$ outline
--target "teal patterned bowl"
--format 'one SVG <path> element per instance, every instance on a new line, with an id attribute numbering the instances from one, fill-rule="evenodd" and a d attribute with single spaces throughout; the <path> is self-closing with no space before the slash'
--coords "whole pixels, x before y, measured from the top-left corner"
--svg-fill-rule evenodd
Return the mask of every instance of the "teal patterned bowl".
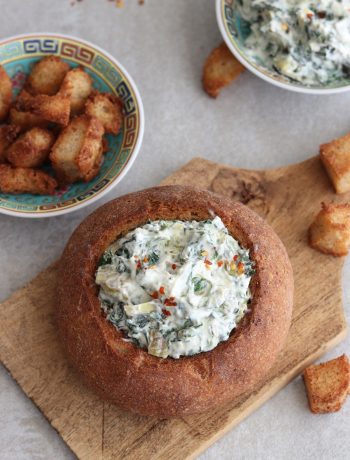
<path id="1" fill-rule="evenodd" d="M 46 55 L 55 55 L 59 56 L 73 67 L 81 64 L 92 78 L 94 87 L 101 91 L 113 93 L 123 101 L 125 110 L 124 123 L 121 132 L 117 135 L 107 135 L 109 150 L 104 156 L 103 164 L 97 177 L 87 183 L 79 182 L 57 191 L 55 195 L 37 196 L 29 194 L 13 195 L 0 193 L 0 212 L 19 217 L 49 217 L 74 211 L 92 203 L 107 193 L 124 177 L 134 161 L 141 146 L 144 130 L 144 115 L 142 102 L 136 86 L 132 79 L 123 67 L 110 55 L 95 45 L 80 39 L 68 36 L 48 33 L 37 33 L 8 38 L 0 42 L 0 62 L 12 80 L 15 94 L 19 92 L 33 64 Z"/>
<path id="2" fill-rule="evenodd" d="M 272 84 L 285 89 L 297 92 L 309 94 L 333 94 L 350 90 L 350 78 L 337 80 L 327 85 L 317 85 L 309 86 L 300 82 L 296 82 L 273 71 L 267 68 L 262 61 L 258 53 L 252 57 L 248 56 L 245 50 L 245 41 L 249 35 L 250 31 L 248 23 L 242 19 L 235 6 L 236 0 L 216 0 L 216 13 L 218 25 L 223 38 L 232 53 L 246 68 L 259 77 Z"/>

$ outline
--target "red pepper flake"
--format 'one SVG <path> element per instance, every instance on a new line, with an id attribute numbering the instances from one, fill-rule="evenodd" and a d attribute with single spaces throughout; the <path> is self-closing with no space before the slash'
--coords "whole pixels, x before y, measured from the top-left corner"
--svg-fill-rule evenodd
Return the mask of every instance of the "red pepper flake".
<path id="1" fill-rule="evenodd" d="M 154 299 L 158 299 L 159 296 L 158 291 L 154 291 L 151 295 L 152 298 Z"/>
<path id="2" fill-rule="evenodd" d="M 243 273 L 244 271 L 244 264 L 241 262 L 239 262 L 237 267 L 239 272 L 239 273 Z"/>
<path id="3" fill-rule="evenodd" d="M 144 257 L 143 262 L 147 263 L 149 259 L 146 257 Z"/>
<path id="4" fill-rule="evenodd" d="M 174 262 L 174 264 L 172 264 L 172 268 L 174 271 L 177 267 L 177 266 Z"/>
<path id="5" fill-rule="evenodd" d="M 165 289 L 162 285 L 159 289 L 159 293 L 162 295 L 166 294 L 165 293 Z"/>
<path id="6" fill-rule="evenodd" d="M 170 298 L 165 299 L 164 304 L 164 305 L 170 307 L 174 307 L 178 305 L 176 304 L 178 303 L 174 302 L 174 296 Z M 172 299 L 173 299 L 172 301 L 171 299 Z"/>
<path id="7" fill-rule="evenodd" d="M 170 316 L 171 314 L 172 313 L 165 309 L 162 309 L 162 313 L 167 316 Z"/>
<path id="8" fill-rule="evenodd" d="M 207 265 L 212 265 L 212 262 L 210 260 L 206 259 L 205 258 L 204 263 Z"/>
<path id="9" fill-rule="evenodd" d="M 326 13 L 325 11 L 321 11 L 317 13 L 317 15 L 320 19 L 324 19 L 326 17 Z"/>
<path id="10" fill-rule="evenodd" d="M 175 299 L 175 297 L 170 297 L 169 299 L 170 301 L 174 301 Z"/>
<path id="11" fill-rule="evenodd" d="M 234 262 L 235 261 L 238 259 L 238 255 L 235 255 L 233 258 Z"/>
<path id="12" fill-rule="evenodd" d="M 313 13 L 311 12 L 307 13 L 306 15 L 308 19 L 312 19 L 313 15 Z"/>
<path id="13" fill-rule="evenodd" d="M 137 269 L 141 269 L 142 267 L 141 261 L 139 259 L 136 265 Z"/>
<path id="14" fill-rule="evenodd" d="M 220 268 L 222 266 L 224 262 L 220 260 L 220 261 L 217 262 L 217 264 Z"/>

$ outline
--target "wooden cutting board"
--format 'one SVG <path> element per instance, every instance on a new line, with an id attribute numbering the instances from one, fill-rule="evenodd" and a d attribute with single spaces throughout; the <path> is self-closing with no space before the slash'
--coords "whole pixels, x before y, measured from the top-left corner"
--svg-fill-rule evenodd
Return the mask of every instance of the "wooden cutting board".
<path id="1" fill-rule="evenodd" d="M 270 372 L 260 384 L 225 407 L 198 416 L 167 420 L 135 416 L 101 401 L 84 386 L 67 363 L 57 339 L 53 315 L 56 273 L 56 265 L 51 266 L 0 306 L 0 358 L 13 377 L 33 401 L 78 457 L 82 459 L 181 459 L 194 457 L 255 410 L 303 370 L 306 366 L 342 340 L 346 333 L 346 325 L 342 308 L 341 277 L 343 259 L 322 255 L 307 246 L 307 228 L 320 207 L 321 201 L 341 201 L 334 194 L 329 181 L 317 157 L 302 163 L 275 170 L 263 171 L 239 170 L 196 158 L 165 180 L 162 184 L 187 184 L 199 186 L 241 201 L 266 218 L 286 245 L 293 266 L 295 278 L 295 301 L 292 325 L 286 346 Z M 341 198 L 349 201 L 350 195 Z"/>

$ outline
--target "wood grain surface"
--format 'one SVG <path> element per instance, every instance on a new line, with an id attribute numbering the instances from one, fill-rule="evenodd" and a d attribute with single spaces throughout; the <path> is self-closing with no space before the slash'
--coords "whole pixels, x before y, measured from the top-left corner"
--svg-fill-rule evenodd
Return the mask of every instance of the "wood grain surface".
<path id="1" fill-rule="evenodd" d="M 303 163 L 269 171 L 238 170 L 201 159 L 195 158 L 180 170 L 164 180 L 162 184 L 187 184 L 205 188 L 243 202 L 266 218 L 284 242 L 292 262 L 295 279 L 295 301 L 292 325 L 286 346 L 266 378 L 252 391 L 233 401 L 225 407 L 197 416 L 166 420 L 135 416 L 101 401 L 83 385 L 64 357 L 56 333 L 53 315 L 56 275 L 56 265 L 51 266 L 2 304 L 0 310 L 0 359 L 23 390 L 33 401 L 78 457 L 82 459 L 181 459 L 194 457 L 255 410 L 298 374 L 309 364 L 343 339 L 346 333 L 346 325 L 342 308 L 341 277 L 343 259 L 324 255 L 309 248 L 307 244 L 307 229 L 322 202 L 349 200 L 349 195 L 337 197 L 317 157 Z"/>

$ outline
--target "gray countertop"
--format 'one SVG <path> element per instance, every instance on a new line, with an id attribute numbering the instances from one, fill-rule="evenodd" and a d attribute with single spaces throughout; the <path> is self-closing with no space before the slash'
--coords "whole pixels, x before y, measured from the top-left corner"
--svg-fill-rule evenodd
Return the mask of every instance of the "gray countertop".
<path id="1" fill-rule="evenodd" d="M 214 0 L 146 0 L 142 7 L 137 0 L 125 0 L 125 8 L 118 8 L 107 0 L 11 0 L 2 4 L 0 19 L 0 38 L 22 33 L 43 31 L 72 34 L 91 41 L 113 54 L 129 71 L 139 88 L 145 106 L 146 126 L 144 140 L 139 156 L 126 178 L 103 200 L 79 212 L 60 217 L 40 220 L 23 220 L 0 215 L 0 300 L 4 299 L 53 261 L 58 258 L 71 232 L 84 217 L 104 202 L 127 192 L 154 185 L 196 155 L 243 168 L 270 168 L 301 161 L 317 153 L 319 144 L 346 133 L 350 128 L 350 94 L 321 97 L 295 94 L 271 86 L 248 73 L 244 74 L 216 100 L 210 99 L 202 90 L 200 81 L 203 62 L 208 52 L 221 41 L 215 18 Z M 252 415 L 205 452 L 201 459 L 350 459 L 350 402 L 337 414 L 316 416 L 309 413 L 303 382 L 299 377 Z M 42 415 L 11 378 L 4 369 L 0 367 L 0 459 L 73 459 L 73 455 Z M 348 319 L 350 315 L 350 288 L 349 284 L 350 264 L 347 259 L 343 277 L 344 305 Z M 329 358 L 350 351 L 350 343 L 348 339 L 324 357 Z"/>

